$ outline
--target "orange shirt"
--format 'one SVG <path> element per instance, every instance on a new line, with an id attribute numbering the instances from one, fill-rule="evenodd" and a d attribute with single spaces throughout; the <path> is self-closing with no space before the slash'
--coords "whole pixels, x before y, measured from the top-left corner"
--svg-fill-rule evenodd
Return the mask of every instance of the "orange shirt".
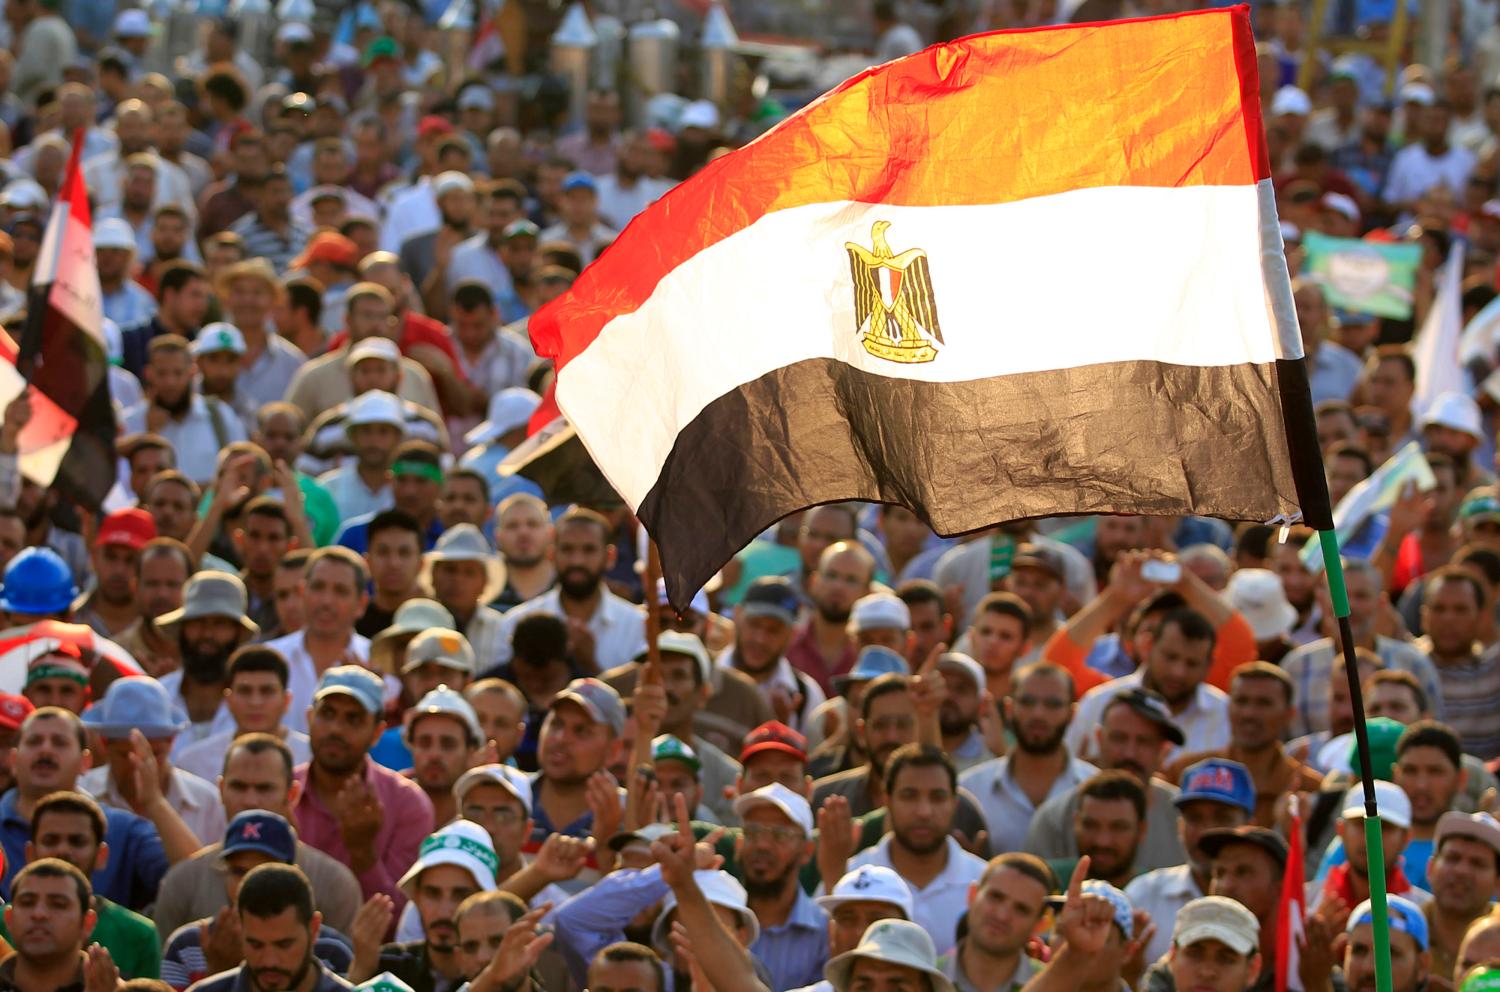
<path id="1" fill-rule="evenodd" d="M 1240 665 L 1257 659 L 1258 649 L 1254 634 L 1247 621 L 1237 613 L 1233 613 L 1216 631 L 1216 640 L 1211 667 L 1205 682 L 1228 692 L 1231 673 Z M 1085 660 L 1089 645 L 1078 645 L 1068 634 L 1065 628 L 1059 630 L 1049 640 L 1042 651 L 1042 658 L 1068 670 L 1074 680 L 1076 693 L 1080 697 L 1089 689 L 1109 681 L 1108 677 L 1086 665 Z"/>

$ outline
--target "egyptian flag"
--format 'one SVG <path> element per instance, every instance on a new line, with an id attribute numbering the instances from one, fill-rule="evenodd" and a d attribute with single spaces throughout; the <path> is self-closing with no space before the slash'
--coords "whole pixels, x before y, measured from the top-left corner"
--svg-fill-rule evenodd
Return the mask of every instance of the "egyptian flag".
<path id="1" fill-rule="evenodd" d="M 115 442 L 117 430 L 108 384 L 108 368 L 102 326 L 102 294 L 95 261 L 88 198 L 79 167 L 81 134 L 75 138 L 63 185 L 46 229 L 29 293 L 27 321 L 18 347 L 7 338 L 0 343 L 0 408 L 31 384 L 33 416 L 20 438 L 22 474 L 41 486 L 55 485 L 84 505 L 97 510 L 116 480 Z"/>
<path id="2" fill-rule="evenodd" d="M 1280 893 L 1277 923 L 1274 992 L 1301 990 L 1303 986 L 1299 974 L 1300 950 L 1305 941 L 1305 885 L 1302 823 L 1294 795 L 1291 806 L 1291 822 L 1289 832 L 1289 851 Z"/>
<path id="3" fill-rule="evenodd" d="M 1266 152 L 1248 8 L 1236 7 L 1161 18 L 988 34 L 934 47 L 857 75 L 741 150 L 718 159 L 638 216 L 572 289 L 530 320 L 535 350 L 557 361 L 557 401 L 607 477 L 658 542 L 673 603 L 680 604 L 755 534 L 790 512 L 824 502 L 861 499 L 907 505 L 944 536 L 1039 515 L 1110 513 L 1199 514 L 1263 522 L 1305 514 L 1314 527 L 1328 525 L 1328 509 Z"/>

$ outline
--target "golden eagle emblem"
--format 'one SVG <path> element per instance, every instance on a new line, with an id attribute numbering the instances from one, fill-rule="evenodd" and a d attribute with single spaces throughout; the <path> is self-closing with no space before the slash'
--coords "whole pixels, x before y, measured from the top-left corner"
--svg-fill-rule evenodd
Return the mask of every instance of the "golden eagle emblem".
<path id="1" fill-rule="evenodd" d="M 938 345 L 943 344 L 926 251 L 917 247 L 895 254 L 884 235 L 892 223 L 881 219 L 873 224 L 871 249 L 853 242 L 846 242 L 854 285 L 856 325 L 863 346 L 871 355 L 900 363 L 925 363 L 935 359 Z"/>

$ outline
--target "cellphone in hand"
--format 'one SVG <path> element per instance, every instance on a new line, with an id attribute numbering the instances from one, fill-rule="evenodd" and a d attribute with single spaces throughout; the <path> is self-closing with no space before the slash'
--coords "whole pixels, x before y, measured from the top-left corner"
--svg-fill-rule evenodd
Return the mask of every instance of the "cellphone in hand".
<path id="1" fill-rule="evenodd" d="M 1142 578 L 1148 581 L 1165 584 L 1173 584 L 1181 579 L 1181 565 L 1177 562 L 1152 559 L 1143 563 L 1141 570 Z"/>

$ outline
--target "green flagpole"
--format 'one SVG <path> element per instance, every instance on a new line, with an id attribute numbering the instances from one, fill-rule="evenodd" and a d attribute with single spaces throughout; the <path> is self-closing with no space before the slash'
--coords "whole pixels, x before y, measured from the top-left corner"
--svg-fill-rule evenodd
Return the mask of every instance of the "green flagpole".
<path id="1" fill-rule="evenodd" d="M 1382 826 L 1379 819 L 1365 713 L 1359 676 L 1359 670 L 1350 619 L 1350 611 L 1336 531 L 1330 529 L 1319 531 L 1325 574 L 1339 630 L 1354 717 L 1354 726 L 1365 807 L 1365 843 L 1373 922 L 1377 992 L 1392 992 L 1388 909 L 1383 854 Z"/>

